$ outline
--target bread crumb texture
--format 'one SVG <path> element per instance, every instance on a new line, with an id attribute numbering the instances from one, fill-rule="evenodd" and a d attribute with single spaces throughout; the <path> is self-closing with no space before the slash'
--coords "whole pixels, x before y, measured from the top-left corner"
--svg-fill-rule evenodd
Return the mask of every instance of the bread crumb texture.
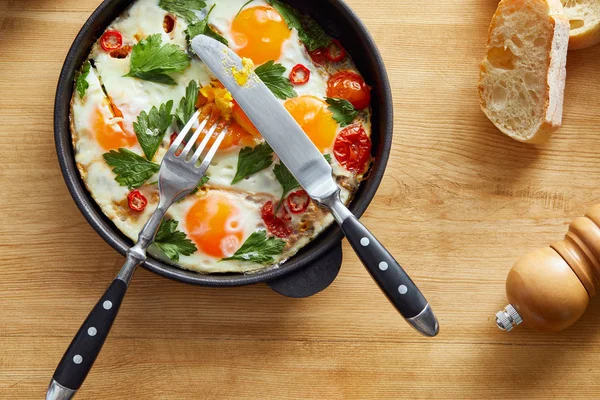
<path id="1" fill-rule="evenodd" d="M 501 0 L 492 20 L 489 31 L 486 56 L 481 65 L 479 92 L 481 108 L 490 120 L 505 134 L 519 141 L 534 143 L 542 143 L 547 141 L 553 131 L 560 127 L 562 120 L 563 97 L 566 75 L 566 59 L 569 37 L 569 24 L 559 0 Z"/>

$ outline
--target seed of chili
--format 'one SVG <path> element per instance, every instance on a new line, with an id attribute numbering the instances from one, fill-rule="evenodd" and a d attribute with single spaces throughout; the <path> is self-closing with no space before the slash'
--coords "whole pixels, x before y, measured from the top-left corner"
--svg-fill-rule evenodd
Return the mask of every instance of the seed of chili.
<path id="1" fill-rule="evenodd" d="M 298 214 L 302 213 L 306 211 L 310 203 L 310 199 L 306 191 L 301 190 L 288 194 L 287 201 L 288 208 L 293 214 Z"/>
<path id="2" fill-rule="evenodd" d="M 301 64 L 296 64 L 298 65 L 294 66 L 290 74 L 289 78 L 292 83 L 296 85 L 301 85 L 305 84 L 309 81 L 310 77 L 310 70 L 305 66 Z"/>
<path id="3" fill-rule="evenodd" d="M 338 39 L 333 39 L 327 48 L 326 57 L 332 62 L 338 62 L 342 60 L 346 57 L 346 50 L 342 46 Z"/>
<path id="4" fill-rule="evenodd" d="M 118 49 L 122 47 L 123 38 L 120 32 L 113 30 L 107 30 L 102 36 L 100 40 L 101 47 L 108 52 Z"/>
<path id="5" fill-rule="evenodd" d="M 128 195 L 128 204 L 131 210 L 139 212 L 143 211 L 146 207 L 148 203 L 147 198 L 138 190 L 132 190 Z"/>

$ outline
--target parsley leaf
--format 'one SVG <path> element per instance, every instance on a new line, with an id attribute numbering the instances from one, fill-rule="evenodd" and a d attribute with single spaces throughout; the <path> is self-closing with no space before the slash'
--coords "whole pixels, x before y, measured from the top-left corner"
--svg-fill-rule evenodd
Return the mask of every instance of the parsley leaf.
<path id="1" fill-rule="evenodd" d="M 316 21 L 309 17 L 305 17 L 302 22 L 303 28 L 299 32 L 299 38 L 306 46 L 308 51 L 313 51 L 320 48 L 327 47 L 332 42 L 332 38 L 328 35 Z"/>
<path id="2" fill-rule="evenodd" d="M 141 186 L 150 178 L 159 171 L 160 166 L 145 159 L 132 151 L 122 148 L 117 151 L 113 150 L 103 155 L 103 156 L 108 165 L 113 168 L 112 170 L 116 175 L 115 180 L 122 186 L 126 186 L 130 188 L 137 188 Z"/>
<path id="3" fill-rule="evenodd" d="M 198 84 L 193 79 L 188 85 L 186 89 L 186 95 L 180 101 L 178 109 L 177 107 L 176 116 L 178 121 L 181 126 L 184 126 L 194 114 L 196 110 L 196 104 L 198 99 L 199 91 Z"/>
<path id="4" fill-rule="evenodd" d="M 303 29 L 301 23 L 295 10 L 283 3 L 277 0 L 266 0 L 268 4 L 272 6 L 282 17 L 287 24 L 290 30 L 295 27 L 299 32 Z"/>
<path id="5" fill-rule="evenodd" d="M 340 124 L 341 128 L 347 126 L 351 124 L 357 116 L 359 112 L 350 102 L 344 99 L 334 98 L 326 98 L 326 101 L 329 105 L 328 109 L 333 113 L 333 119 Z"/>
<path id="6" fill-rule="evenodd" d="M 249 237 L 238 251 L 231 257 L 225 258 L 220 261 L 234 260 L 258 263 L 259 264 L 269 264 L 275 261 L 273 257 L 281 254 L 286 245 L 285 241 L 277 238 L 267 238 L 266 231 L 262 230 L 262 231 L 255 232 Z"/>
<path id="7" fill-rule="evenodd" d="M 153 244 L 172 260 L 178 262 L 180 255 L 189 256 L 196 252 L 197 248 L 193 242 L 189 239 L 187 237 L 185 233 L 177 230 L 178 222 L 172 219 L 169 219 L 162 222 L 157 233 Z"/>
<path id="8" fill-rule="evenodd" d="M 201 0 L 160 0 L 159 5 L 162 8 L 167 11 L 177 15 L 185 19 L 189 23 L 193 23 L 199 20 L 196 14 L 193 10 L 201 10 L 206 7 L 205 1 Z"/>
<path id="9" fill-rule="evenodd" d="M 325 154 L 324 157 L 329 164 L 333 163 L 332 162 L 332 158 L 330 154 Z"/>
<path id="10" fill-rule="evenodd" d="M 265 143 L 258 145 L 254 148 L 246 147 L 241 150 L 238 157 L 238 162 L 236 174 L 231 184 L 235 184 L 249 176 L 269 167 L 273 162 L 273 151 L 266 141 Z"/>
<path id="11" fill-rule="evenodd" d="M 216 4 L 214 4 L 207 13 L 206 17 L 202 20 L 189 25 L 185 31 L 187 40 L 189 42 L 195 37 L 202 34 L 210 37 L 217 40 L 226 45 L 228 45 L 228 41 L 211 27 L 208 20 L 210 15 Z"/>
<path id="12" fill-rule="evenodd" d="M 76 84 L 76 89 L 78 93 L 80 98 L 83 99 L 88 88 L 89 84 L 86 79 L 90 71 L 91 67 L 89 60 L 83 64 L 81 71 L 76 72 L 76 78 L 75 76 Z"/>
<path id="13" fill-rule="evenodd" d="M 186 52 L 175 44 L 169 43 L 162 45 L 161 34 L 153 34 L 142 40 L 133 47 L 130 60 L 130 72 L 124 76 L 133 77 L 154 82 L 172 85 L 177 85 L 173 78 L 166 74 L 168 72 L 181 72 L 189 66 L 190 62 L 190 58 Z"/>
<path id="14" fill-rule="evenodd" d="M 147 159 L 151 161 L 162 142 L 167 129 L 171 126 L 173 119 L 171 112 L 174 102 L 170 100 L 166 103 L 161 105 L 159 110 L 154 105 L 148 114 L 143 110 L 133 124 L 134 131 Z"/>
<path id="15" fill-rule="evenodd" d="M 286 166 L 282 162 L 274 167 L 273 171 L 277 179 L 281 185 L 283 189 L 283 191 L 281 199 L 277 206 L 276 211 L 277 212 L 282 204 L 283 200 L 288 193 L 292 190 L 300 186 L 300 185 L 294 176 L 290 172 Z"/>
<path id="16" fill-rule="evenodd" d="M 298 97 L 289 79 L 282 75 L 286 72 L 286 68 L 280 64 L 276 64 L 271 60 L 255 69 L 255 72 L 258 76 L 272 92 L 277 98 L 284 100 L 288 98 Z"/>

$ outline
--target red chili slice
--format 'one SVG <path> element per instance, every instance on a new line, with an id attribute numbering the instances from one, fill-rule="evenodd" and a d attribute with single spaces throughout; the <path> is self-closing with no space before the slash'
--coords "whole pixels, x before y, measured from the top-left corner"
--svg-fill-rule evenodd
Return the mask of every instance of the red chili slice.
<path id="1" fill-rule="evenodd" d="M 371 148 L 371 141 L 361 124 L 354 124 L 343 129 L 338 135 L 334 144 L 334 154 L 337 160 L 343 167 L 352 172 L 361 173 L 365 171 L 368 162 L 370 158 Z"/>
<path id="2" fill-rule="evenodd" d="M 138 190 L 132 190 L 128 195 L 128 204 L 131 210 L 139 212 L 143 211 L 146 207 L 148 203 L 147 198 Z"/>
<path id="3" fill-rule="evenodd" d="M 345 58 L 347 54 L 345 49 L 341 45 L 338 39 L 333 39 L 329 45 L 326 50 L 326 57 L 332 62 L 337 62 L 341 61 Z"/>
<path id="4" fill-rule="evenodd" d="M 292 70 L 290 74 L 289 78 L 292 83 L 296 85 L 301 85 L 305 84 L 309 81 L 310 77 L 310 70 L 305 66 L 301 64 L 297 64 Z"/>
<path id="5" fill-rule="evenodd" d="M 120 32 L 113 30 L 107 30 L 102 36 L 100 40 L 101 47 L 108 52 L 118 49 L 122 47 L 123 38 Z"/>
<path id="6" fill-rule="evenodd" d="M 326 63 L 328 59 L 327 53 L 327 49 L 325 48 L 319 48 L 315 50 L 308 53 L 315 64 L 322 65 Z"/>
<path id="7" fill-rule="evenodd" d="M 288 194 L 287 201 L 288 208 L 293 214 L 298 214 L 302 213 L 306 211 L 310 203 L 310 199 L 306 191 L 301 190 Z"/>
<path id="8" fill-rule="evenodd" d="M 262 208 L 261 212 L 263 221 L 265 224 L 269 232 L 274 235 L 281 238 L 286 238 L 292 233 L 292 229 L 288 225 L 286 221 L 289 221 L 291 218 L 286 214 L 285 207 L 281 207 L 281 211 L 277 214 L 281 214 L 283 216 L 275 215 L 272 201 L 268 201 Z"/>

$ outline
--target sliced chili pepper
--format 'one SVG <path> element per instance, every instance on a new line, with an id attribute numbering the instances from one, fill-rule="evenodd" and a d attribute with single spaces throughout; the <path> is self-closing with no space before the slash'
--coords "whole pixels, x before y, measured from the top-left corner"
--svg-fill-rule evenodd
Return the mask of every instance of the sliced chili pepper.
<path id="1" fill-rule="evenodd" d="M 127 195 L 128 200 L 128 204 L 131 210 L 139 212 L 143 211 L 146 207 L 148 203 L 146 197 L 138 190 L 133 190 Z"/>
<path id="2" fill-rule="evenodd" d="M 338 62 L 344 59 L 347 55 L 346 50 L 342 46 L 338 39 L 333 39 L 332 41 L 326 49 L 326 57 L 332 62 Z"/>
<path id="3" fill-rule="evenodd" d="M 328 59 L 327 53 L 327 49 L 325 48 L 319 48 L 315 50 L 308 53 L 315 64 L 321 65 L 326 63 Z"/>
<path id="4" fill-rule="evenodd" d="M 310 203 L 310 198 L 305 190 L 299 190 L 289 194 L 287 198 L 287 202 L 288 208 L 293 214 L 298 214 L 302 213 L 306 211 Z"/>
<path id="5" fill-rule="evenodd" d="M 107 30 L 102 36 L 100 40 L 101 47 L 108 52 L 118 49 L 122 47 L 123 38 L 120 32 L 113 30 Z"/>
<path id="6" fill-rule="evenodd" d="M 275 215 L 274 210 L 273 201 L 268 201 L 262 208 L 261 212 L 263 221 L 265 224 L 269 232 L 274 235 L 281 238 L 286 238 L 291 234 L 292 230 L 288 225 L 286 221 L 292 220 L 291 219 L 285 210 L 285 206 L 280 208 L 284 211 L 277 213 L 282 215 Z"/>
<path id="7" fill-rule="evenodd" d="M 296 85 L 301 85 L 305 84 L 309 81 L 310 77 L 310 70 L 305 66 L 301 64 L 296 64 L 298 65 L 294 66 L 290 74 L 289 78 L 292 83 Z"/>

